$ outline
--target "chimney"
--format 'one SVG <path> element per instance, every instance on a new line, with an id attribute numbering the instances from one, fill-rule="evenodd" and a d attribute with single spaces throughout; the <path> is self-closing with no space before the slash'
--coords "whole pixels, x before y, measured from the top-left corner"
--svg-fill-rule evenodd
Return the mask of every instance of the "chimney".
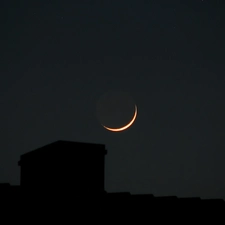
<path id="1" fill-rule="evenodd" d="M 60 140 L 21 155 L 18 164 L 21 170 L 20 184 L 22 189 L 40 191 L 46 191 L 50 193 L 58 193 L 57 195 L 64 193 L 72 193 L 76 196 L 91 195 L 96 195 L 105 193 L 104 178 L 105 155 L 107 154 L 107 150 L 105 149 L 105 145 L 101 144 L 84 143 L 80 142 L 62 141 Z"/>

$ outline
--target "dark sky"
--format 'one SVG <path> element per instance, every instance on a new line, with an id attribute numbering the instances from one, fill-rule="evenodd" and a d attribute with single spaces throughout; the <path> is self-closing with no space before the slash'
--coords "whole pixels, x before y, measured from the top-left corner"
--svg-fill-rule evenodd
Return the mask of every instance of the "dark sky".
<path id="1" fill-rule="evenodd" d="M 106 191 L 129 191 L 133 193 L 150 193 L 156 196 L 167 195 L 175 195 L 180 197 L 225 198 L 225 107 L 224 103 L 225 89 L 225 0 L 157 0 L 136 1 L 132 0 L 116 1 L 67 0 L 61 1 L 55 0 L 23 1 L 4 0 L 1 6 L 0 97 L 1 108 L 0 113 L 1 136 L 0 147 L 0 182 L 8 182 L 19 185 L 19 168 L 17 163 L 21 154 L 58 140 L 66 140 L 99 143 L 105 144 L 108 151 L 106 158 Z M 128 92 L 133 98 L 138 107 L 138 116 L 132 127 L 124 132 L 114 133 L 105 130 L 100 124 L 96 115 L 96 105 L 99 98 L 109 90 L 119 90 Z"/>

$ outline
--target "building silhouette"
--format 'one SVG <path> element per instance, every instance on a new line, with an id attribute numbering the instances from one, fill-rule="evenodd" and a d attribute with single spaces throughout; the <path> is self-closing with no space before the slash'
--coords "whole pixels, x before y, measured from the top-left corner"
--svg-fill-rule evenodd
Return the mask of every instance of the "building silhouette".
<path id="1" fill-rule="evenodd" d="M 5 183 L 0 184 L 0 189 L 2 204 L 10 203 L 10 205 L 17 205 L 25 204 L 27 208 L 38 204 L 47 207 L 60 206 L 62 210 L 64 205 L 69 207 L 68 202 L 79 208 L 75 213 L 88 212 L 92 211 L 98 214 L 100 211 L 107 215 L 111 216 L 115 211 L 120 215 L 125 215 L 129 216 L 133 213 L 139 215 L 148 215 L 149 210 L 157 206 L 184 205 L 188 204 L 197 205 L 213 205 L 225 207 L 225 201 L 222 199 L 201 199 L 200 197 L 182 198 L 175 196 L 155 196 L 152 194 L 132 194 L 129 192 L 108 193 L 105 189 L 105 158 L 107 151 L 104 144 L 98 144 L 77 142 L 65 141 L 59 140 L 21 155 L 18 164 L 20 168 L 20 185 L 12 185 Z M 95 204 L 98 203 L 98 208 Z"/>
<path id="2" fill-rule="evenodd" d="M 28 190 L 38 189 L 40 191 L 48 191 L 52 194 L 53 190 L 58 192 L 66 189 L 67 192 L 73 193 L 74 196 L 97 195 L 105 193 L 104 179 L 105 175 L 104 172 L 105 156 L 107 152 L 105 145 L 66 141 L 60 140 L 29 152 L 22 155 L 18 164 L 20 167 L 20 182 L 21 188 Z"/>

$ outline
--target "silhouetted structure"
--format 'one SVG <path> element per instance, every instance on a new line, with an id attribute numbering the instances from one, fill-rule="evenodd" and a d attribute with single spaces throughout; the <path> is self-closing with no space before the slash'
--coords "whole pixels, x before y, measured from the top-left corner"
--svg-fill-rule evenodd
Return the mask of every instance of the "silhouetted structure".
<path id="1" fill-rule="evenodd" d="M 53 192 L 53 191 L 69 193 L 73 192 L 77 196 L 90 195 L 88 194 L 96 195 L 105 193 L 104 182 L 104 170 L 105 156 L 107 153 L 105 145 L 66 141 L 62 141 L 60 140 L 29 152 L 21 155 L 20 160 L 18 163 L 21 168 L 21 176 L 20 180 L 21 184 L 21 188 L 28 190 L 35 189 Z"/>
<path id="2" fill-rule="evenodd" d="M 194 205 L 215 205 L 225 207 L 225 201 L 222 199 L 202 199 L 198 197 L 186 198 L 179 198 L 176 196 L 155 196 L 151 194 L 132 194 L 128 192 L 106 193 L 104 183 L 104 173 L 105 155 L 108 154 L 104 144 L 96 144 L 66 141 L 57 141 L 21 155 L 20 160 L 18 163 L 21 169 L 21 184 L 17 186 L 13 186 L 8 183 L 4 183 L 0 184 L 1 198 L 2 204 L 11 203 L 7 209 L 11 209 L 12 204 L 16 206 L 22 202 L 26 208 L 20 208 L 21 211 L 27 210 L 31 206 L 40 205 L 44 206 L 48 210 L 49 206 L 61 209 L 65 206 L 70 207 L 69 201 L 77 206 L 76 211 L 76 216 L 83 212 L 86 214 L 92 211 L 98 214 L 103 211 L 105 215 L 111 216 L 116 214 L 130 217 L 130 215 L 149 215 L 150 210 L 158 205 L 160 210 L 162 205 L 167 205 L 166 210 L 169 206 L 176 205 L 178 206 L 191 204 Z"/>

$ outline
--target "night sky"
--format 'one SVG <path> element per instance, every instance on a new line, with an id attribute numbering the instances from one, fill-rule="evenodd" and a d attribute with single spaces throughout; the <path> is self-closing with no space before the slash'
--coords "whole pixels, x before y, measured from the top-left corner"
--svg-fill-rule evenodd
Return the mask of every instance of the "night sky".
<path id="1" fill-rule="evenodd" d="M 156 196 L 173 195 L 180 197 L 225 198 L 225 105 L 224 101 L 225 91 L 225 0 L 149 0 L 143 1 L 126 0 L 122 1 L 60 0 L 19 1 L 5 0 L 0 7 L 1 19 L 0 58 L 0 101 L 1 105 L 0 116 L 0 182 L 8 182 L 12 184 L 19 184 L 19 169 L 18 162 L 21 154 L 58 140 L 66 140 L 105 144 L 108 151 L 106 158 L 106 174 L 105 187 L 107 192 L 128 191 L 132 193 L 150 193 Z M 132 127 L 122 132 L 115 133 L 108 131 L 102 127 L 96 115 L 96 105 L 101 95 L 112 90 L 124 91 L 130 94 L 138 107 L 138 116 Z"/>

